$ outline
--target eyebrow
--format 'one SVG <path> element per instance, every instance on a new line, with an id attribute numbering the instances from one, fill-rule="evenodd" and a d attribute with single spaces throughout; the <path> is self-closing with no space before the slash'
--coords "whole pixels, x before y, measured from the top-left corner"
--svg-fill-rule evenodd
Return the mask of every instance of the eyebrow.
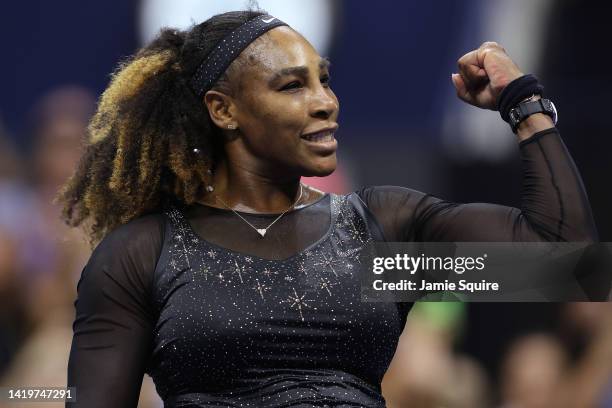
<path id="1" fill-rule="evenodd" d="M 282 77 L 291 75 L 302 76 L 306 76 L 308 73 L 308 67 L 304 66 L 298 66 L 292 67 L 284 68 L 277 72 L 273 74 L 273 76 L 270 81 L 271 83 L 276 81 Z M 331 61 L 327 58 L 322 58 L 319 62 L 319 70 L 328 69 L 331 65 Z"/>

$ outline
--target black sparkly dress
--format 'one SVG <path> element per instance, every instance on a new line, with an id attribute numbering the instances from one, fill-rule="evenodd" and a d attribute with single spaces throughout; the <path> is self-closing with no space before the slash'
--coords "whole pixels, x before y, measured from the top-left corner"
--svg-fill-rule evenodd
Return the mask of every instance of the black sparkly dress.
<path id="1" fill-rule="evenodd" d="M 77 402 L 66 404 L 70 407 L 135 407 L 144 372 L 152 376 L 165 407 L 385 407 L 379 384 L 392 358 L 410 305 L 360 302 L 359 252 L 371 240 L 408 241 L 579 241 L 598 239 L 580 177 L 556 130 L 541 132 L 520 145 L 524 174 L 522 209 L 489 204 L 456 204 L 414 190 L 397 187 L 370 187 L 346 196 L 326 194 L 317 201 L 285 214 L 263 238 L 230 211 L 204 206 L 174 207 L 163 213 L 144 216 L 114 230 L 96 248 L 79 281 L 73 344 L 69 362 L 68 385 L 77 387 Z M 277 216 L 240 213 L 255 226 L 266 226 Z"/>

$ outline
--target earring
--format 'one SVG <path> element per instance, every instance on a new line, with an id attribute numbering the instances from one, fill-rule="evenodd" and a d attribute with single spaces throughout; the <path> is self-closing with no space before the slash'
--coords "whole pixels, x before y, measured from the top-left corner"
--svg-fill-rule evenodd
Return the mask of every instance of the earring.
<path id="1" fill-rule="evenodd" d="M 229 124 L 228 123 L 227 128 L 232 130 L 236 129 L 237 126 L 234 124 Z"/>
<path id="2" fill-rule="evenodd" d="M 197 154 L 201 151 L 199 149 L 195 148 L 193 149 L 193 153 Z"/>
<path id="3" fill-rule="evenodd" d="M 209 192 L 213 192 L 214 190 L 213 186 L 209 186 L 211 185 L 207 186 L 206 185 L 206 190 Z"/>

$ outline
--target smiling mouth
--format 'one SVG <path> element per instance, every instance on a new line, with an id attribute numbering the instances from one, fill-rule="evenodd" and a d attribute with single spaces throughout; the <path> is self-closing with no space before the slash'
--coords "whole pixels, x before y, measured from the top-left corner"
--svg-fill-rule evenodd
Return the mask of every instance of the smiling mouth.
<path id="1" fill-rule="evenodd" d="M 325 131 L 319 132 L 307 135 L 303 135 L 302 138 L 308 141 L 317 143 L 332 142 L 334 139 L 334 135 L 333 131 L 327 130 Z"/>

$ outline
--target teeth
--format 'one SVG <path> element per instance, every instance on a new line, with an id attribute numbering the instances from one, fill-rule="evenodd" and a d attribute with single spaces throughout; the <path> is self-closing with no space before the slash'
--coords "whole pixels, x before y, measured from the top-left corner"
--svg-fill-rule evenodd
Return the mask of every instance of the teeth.
<path id="1" fill-rule="evenodd" d="M 332 133 L 328 131 L 326 132 L 322 132 L 306 136 L 304 136 L 304 139 L 315 142 L 324 142 L 333 141 L 333 133 Z"/>

